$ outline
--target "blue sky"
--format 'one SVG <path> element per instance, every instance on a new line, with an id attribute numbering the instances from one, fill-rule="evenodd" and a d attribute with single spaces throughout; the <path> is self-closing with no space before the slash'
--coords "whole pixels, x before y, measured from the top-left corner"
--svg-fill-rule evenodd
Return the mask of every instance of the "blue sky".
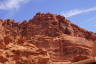
<path id="1" fill-rule="evenodd" d="M 5 19 L 9 18 L 13 19 L 17 21 L 21 21 L 31 19 L 33 15 L 34 16 L 37 12 L 47 13 L 48 12 L 56 14 L 59 14 L 66 17 L 66 18 L 70 20 L 75 24 L 79 25 L 81 27 L 86 29 L 90 31 L 96 32 L 96 27 L 95 29 L 96 25 L 96 0 L 0 0 L 0 19 Z"/>

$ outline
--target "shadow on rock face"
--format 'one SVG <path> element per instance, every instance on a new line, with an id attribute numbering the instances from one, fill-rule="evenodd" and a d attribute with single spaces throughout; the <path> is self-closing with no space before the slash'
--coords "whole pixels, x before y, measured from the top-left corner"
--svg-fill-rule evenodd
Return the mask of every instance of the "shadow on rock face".
<path id="1" fill-rule="evenodd" d="M 96 62 L 92 62 L 90 63 L 86 63 L 89 64 L 96 64 Z"/>

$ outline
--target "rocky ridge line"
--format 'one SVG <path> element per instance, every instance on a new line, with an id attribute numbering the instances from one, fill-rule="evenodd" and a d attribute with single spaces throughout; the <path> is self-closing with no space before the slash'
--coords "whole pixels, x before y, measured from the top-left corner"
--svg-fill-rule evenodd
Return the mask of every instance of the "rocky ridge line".
<path id="1" fill-rule="evenodd" d="M 57 64 L 55 63 L 59 64 L 61 63 L 65 64 L 65 62 L 71 63 L 79 61 L 85 59 L 90 58 L 96 55 L 94 52 L 95 48 L 95 47 L 92 45 L 96 43 L 96 34 L 90 31 L 83 29 L 72 23 L 64 17 L 59 15 L 47 13 L 38 13 L 33 17 L 34 18 L 27 21 L 19 22 L 15 22 L 15 21 L 10 19 L 0 20 L 0 54 L 0 63 L 3 64 Z"/>

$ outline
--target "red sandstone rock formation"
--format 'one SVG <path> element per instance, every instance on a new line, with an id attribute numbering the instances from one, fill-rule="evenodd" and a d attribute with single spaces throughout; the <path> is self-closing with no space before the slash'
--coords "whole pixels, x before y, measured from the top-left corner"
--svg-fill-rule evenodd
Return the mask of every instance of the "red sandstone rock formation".
<path id="1" fill-rule="evenodd" d="M 65 19 L 65 17 L 58 15 L 48 13 L 44 14 L 45 13 L 37 13 L 36 16 L 32 17 L 34 18 L 27 21 L 20 22 L 16 22 L 13 20 L 8 19 L 4 20 L 0 20 L 0 64 L 61 64 L 59 63 L 66 64 L 71 64 L 71 63 L 79 61 L 90 58 L 96 55 L 94 52 L 95 48 L 96 49 L 93 45 L 95 44 L 96 40 L 96 34 L 94 33 L 83 29 L 74 24 L 72 24 L 69 20 Z"/>

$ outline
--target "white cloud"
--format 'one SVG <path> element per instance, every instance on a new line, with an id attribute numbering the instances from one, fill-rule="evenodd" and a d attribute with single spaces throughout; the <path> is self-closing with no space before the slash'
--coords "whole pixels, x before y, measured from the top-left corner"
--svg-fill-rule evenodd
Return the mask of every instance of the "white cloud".
<path id="1" fill-rule="evenodd" d="M 15 9 L 19 8 L 22 4 L 28 2 L 30 0 L 6 0 L 0 3 L 0 10 L 6 10 Z"/>
<path id="2" fill-rule="evenodd" d="M 90 12 L 95 11 L 96 11 L 96 8 L 88 8 L 90 9 L 78 10 L 78 9 L 67 11 L 69 12 L 61 12 L 61 15 L 64 15 L 65 17 L 69 17 L 81 14 Z"/>

